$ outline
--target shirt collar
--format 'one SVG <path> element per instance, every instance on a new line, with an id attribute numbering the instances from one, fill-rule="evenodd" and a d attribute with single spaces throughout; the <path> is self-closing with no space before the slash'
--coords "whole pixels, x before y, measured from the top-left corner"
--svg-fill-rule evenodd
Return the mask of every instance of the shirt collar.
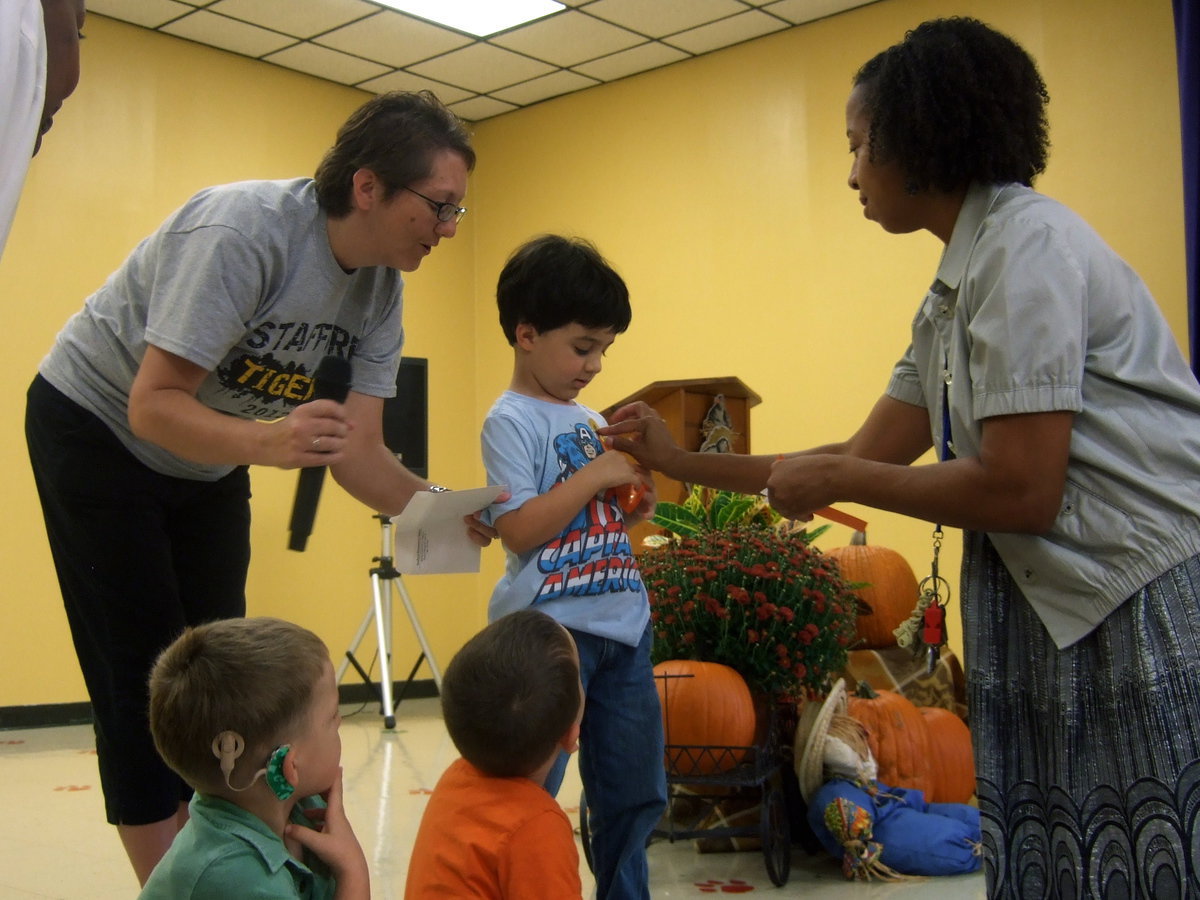
<path id="1" fill-rule="evenodd" d="M 309 867 L 292 857 L 281 839 L 261 819 L 236 805 L 218 797 L 196 793 L 190 805 L 189 814 L 206 822 L 230 835 L 237 837 L 258 852 L 269 871 L 275 872 L 286 866 L 299 870 L 311 876 Z M 291 821 L 300 824 L 308 824 L 298 803 L 292 812 Z"/>
<path id="2" fill-rule="evenodd" d="M 949 242 L 944 249 L 936 277 L 937 281 L 954 291 L 958 288 L 964 274 L 977 233 L 997 198 L 1007 185 L 973 183 L 968 189 L 958 216 Z"/>

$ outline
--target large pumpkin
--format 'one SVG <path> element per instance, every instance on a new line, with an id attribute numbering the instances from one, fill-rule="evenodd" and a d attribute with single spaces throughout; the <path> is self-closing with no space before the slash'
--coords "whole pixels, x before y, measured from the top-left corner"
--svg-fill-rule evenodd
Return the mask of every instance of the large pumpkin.
<path id="1" fill-rule="evenodd" d="M 865 532 L 856 532 L 851 545 L 824 551 L 827 555 L 837 560 L 842 577 L 847 583 L 863 583 L 863 587 L 854 589 L 871 611 L 857 618 L 857 634 L 862 642 L 857 646 L 869 649 L 878 649 L 896 645 L 894 630 L 909 618 L 918 601 L 918 583 L 912 568 L 901 554 L 889 548 L 867 545 Z"/>
<path id="2" fill-rule="evenodd" d="M 965 722 L 952 711 L 938 707 L 919 707 L 920 713 L 925 719 L 929 739 L 932 783 L 931 793 L 926 797 L 930 802 L 967 803 L 976 792 L 976 776 L 970 730 Z"/>
<path id="3" fill-rule="evenodd" d="M 756 729 L 756 714 L 752 695 L 743 677 L 732 668 L 721 664 L 690 660 L 665 660 L 654 667 L 664 726 L 667 771 L 677 775 L 708 775 L 733 768 L 745 758 L 747 748 L 754 744 Z"/>
<path id="4" fill-rule="evenodd" d="M 863 681 L 849 699 L 847 714 L 867 727 L 869 745 L 878 765 L 878 780 L 889 786 L 919 789 L 930 797 L 933 782 L 930 743 L 926 721 L 919 709 L 901 694 L 885 690 L 875 691 Z"/>

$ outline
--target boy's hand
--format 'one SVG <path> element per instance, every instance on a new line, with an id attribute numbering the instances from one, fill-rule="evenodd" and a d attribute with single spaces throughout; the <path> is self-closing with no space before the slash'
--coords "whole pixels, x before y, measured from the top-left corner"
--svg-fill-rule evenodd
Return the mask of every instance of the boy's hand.
<path id="1" fill-rule="evenodd" d="M 303 812 L 317 827 L 311 828 L 290 823 L 285 827 L 285 838 L 308 850 L 325 862 L 331 869 L 337 882 L 335 897 L 339 900 L 356 900 L 370 897 L 369 872 L 364 853 L 346 817 L 343 802 L 342 771 L 340 766 L 335 781 L 323 796 L 327 804 L 326 809 L 308 809 Z"/>
<path id="2" fill-rule="evenodd" d="M 468 537 L 475 543 L 484 548 L 488 547 L 499 535 L 497 529 L 484 523 L 481 518 L 482 512 L 481 510 L 464 517 L 464 522 L 468 530 Z M 495 503 L 501 503 L 511 498 L 511 493 L 506 491 L 496 497 Z"/>
<path id="3" fill-rule="evenodd" d="M 626 515 L 626 523 L 627 527 L 642 521 L 647 521 L 653 518 L 656 510 L 657 501 L 656 488 L 652 478 L 647 470 L 639 465 L 638 470 L 643 488 L 643 492 L 636 508 L 630 513 Z"/>
<path id="4" fill-rule="evenodd" d="M 634 462 L 624 452 L 604 452 L 582 468 L 597 480 L 597 493 L 603 490 L 633 483 L 640 483 L 642 479 Z"/>

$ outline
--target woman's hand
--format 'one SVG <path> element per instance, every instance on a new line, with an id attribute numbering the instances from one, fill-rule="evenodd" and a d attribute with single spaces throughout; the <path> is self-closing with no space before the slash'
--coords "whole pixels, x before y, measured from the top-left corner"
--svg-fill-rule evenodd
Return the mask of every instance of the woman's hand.
<path id="1" fill-rule="evenodd" d="M 269 464 L 286 469 L 336 464 L 344 460 L 349 436 L 354 427 L 353 423 L 347 416 L 344 405 L 333 400 L 321 399 L 300 405 L 283 419 L 273 423 L 275 432 L 269 451 L 274 460 Z"/>
<path id="2" fill-rule="evenodd" d="M 767 498 L 771 506 L 786 518 L 803 521 L 811 520 L 813 512 L 834 503 L 838 498 L 834 496 L 830 476 L 840 457 L 833 454 L 806 454 L 780 458 L 773 463 L 767 482 Z"/>
<path id="3" fill-rule="evenodd" d="M 611 438 L 612 448 L 630 454 L 642 465 L 650 469 L 667 472 L 673 459 L 684 452 L 673 439 L 665 423 L 655 410 L 643 401 L 636 401 L 615 411 L 607 426 L 597 430 L 599 435 Z"/>

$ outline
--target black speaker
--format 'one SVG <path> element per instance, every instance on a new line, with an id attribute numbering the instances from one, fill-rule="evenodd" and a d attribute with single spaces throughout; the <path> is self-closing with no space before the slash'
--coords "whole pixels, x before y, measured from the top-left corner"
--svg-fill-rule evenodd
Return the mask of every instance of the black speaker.
<path id="1" fill-rule="evenodd" d="M 382 426 L 385 445 L 394 453 L 399 455 L 402 463 L 411 471 L 423 478 L 428 478 L 428 359 L 403 357 L 397 375 L 397 396 L 384 401 Z"/>

